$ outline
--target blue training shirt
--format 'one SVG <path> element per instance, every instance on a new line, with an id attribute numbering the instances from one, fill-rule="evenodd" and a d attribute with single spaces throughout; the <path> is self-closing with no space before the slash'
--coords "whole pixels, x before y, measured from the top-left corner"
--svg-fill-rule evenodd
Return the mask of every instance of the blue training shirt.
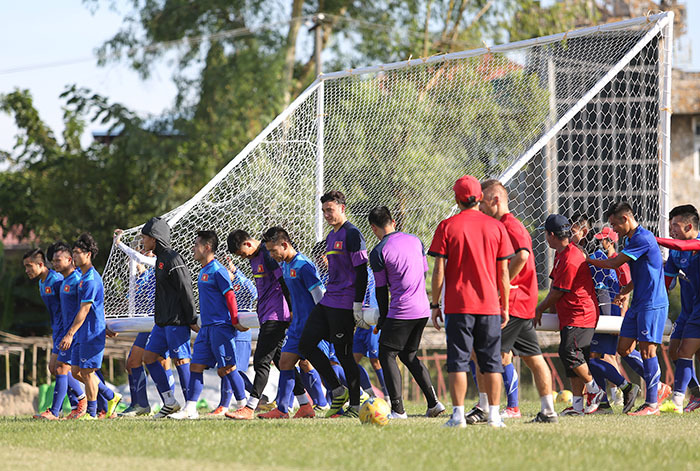
<path id="1" fill-rule="evenodd" d="M 632 281 L 634 285 L 634 291 L 630 307 L 638 309 L 656 309 L 668 306 L 668 298 L 664 281 L 664 270 L 661 252 L 653 234 L 641 226 L 638 226 L 633 235 L 626 240 L 622 253 L 631 258 L 629 263 Z"/>
<path id="2" fill-rule="evenodd" d="M 63 335 L 65 334 L 73 323 L 76 315 L 78 313 L 80 306 L 80 301 L 78 293 L 78 287 L 81 277 L 81 273 L 76 269 L 67 277 L 63 280 L 60 289 L 60 299 L 62 319 Z"/>
<path id="3" fill-rule="evenodd" d="M 311 311 L 315 305 L 311 291 L 322 284 L 317 268 L 305 255 L 297 252 L 291 262 L 282 262 L 282 269 L 285 282 L 289 290 L 291 299 L 293 316 L 290 330 L 295 329 L 303 329 L 306 322 Z"/>
<path id="4" fill-rule="evenodd" d="M 231 326 L 231 316 L 226 303 L 225 294 L 232 289 L 229 273 L 215 258 L 206 265 L 200 269 L 198 280 L 199 301 L 201 321 L 202 326 L 227 324 Z"/>
<path id="5" fill-rule="evenodd" d="M 63 332 L 60 300 L 60 287 L 64 277 L 60 274 L 53 270 L 49 270 L 49 273 L 44 281 L 39 280 L 39 286 L 41 298 L 50 314 L 51 325 L 53 333 L 55 334 Z"/>
<path id="6" fill-rule="evenodd" d="M 607 303 L 603 306 L 600 305 L 601 315 L 606 315 L 621 316 L 621 311 L 620 306 L 611 303 L 620 292 L 620 283 L 615 269 L 603 269 L 592 266 L 590 266 L 599 303 Z M 597 250 L 589 256 L 593 259 L 602 260 L 608 259 L 608 256 L 601 250 Z M 601 299 L 601 294 L 605 295 L 606 299 Z"/>
<path id="7" fill-rule="evenodd" d="M 664 271 L 665 275 L 674 278 L 678 277 L 680 286 L 681 296 L 681 311 L 680 315 L 689 315 L 694 311 L 696 302 L 699 299 L 697 295 L 700 289 L 700 252 L 670 250 L 668 258 L 664 267 Z"/>
<path id="8" fill-rule="evenodd" d="M 237 304 L 239 311 L 246 311 L 255 312 L 255 303 L 257 299 L 257 290 L 254 282 L 245 276 L 241 270 L 236 270 L 233 274 L 232 286 L 236 297 Z M 236 330 L 234 333 L 234 337 L 236 341 L 252 341 L 252 333 L 250 329 L 244 332 Z"/>
<path id="9" fill-rule="evenodd" d="M 104 312 L 104 290 L 102 278 L 95 268 L 91 267 L 88 271 L 81 276 L 78 286 L 78 294 L 80 303 L 92 303 L 91 308 L 84 322 L 79 331 L 78 336 L 80 342 L 88 342 L 105 339 L 106 327 Z"/>

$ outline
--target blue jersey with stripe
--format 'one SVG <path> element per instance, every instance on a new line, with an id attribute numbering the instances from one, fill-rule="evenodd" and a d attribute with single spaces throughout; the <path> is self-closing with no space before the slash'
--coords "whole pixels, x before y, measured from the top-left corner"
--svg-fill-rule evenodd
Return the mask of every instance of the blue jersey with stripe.
<path id="1" fill-rule="evenodd" d="M 78 286 L 78 294 L 80 303 L 91 303 L 90 310 L 84 322 L 79 331 L 79 336 L 80 342 L 90 342 L 94 340 L 104 339 L 106 328 L 104 312 L 104 290 L 102 278 L 95 268 L 93 266 L 81 276 Z"/>
<path id="2" fill-rule="evenodd" d="M 664 270 L 662 256 L 654 235 L 640 225 L 635 231 L 633 235 L 626 240 L 622 253 L 631 258 L 629 264 L 632 282 L 634 283 L 634 290 L 630 307 L 640 309 L 656 309 L 668 306 L 668 299 L 664 279 Z"/>
<path id="3" fill-rule="evenodd" d="M 60 289 L 60 298 L 62 318 L 63 336 L 65 334 L 73 323 L 76 315 L 78 313 L 80 306 L 80 301 L 78 293 L 78 287 L 81 277 L 81 273 L 76 269 L 62 281 Z"/>
<path id="4" fill-rule="evenodd" d="M 606 315 L 621 316 L 621 311 L 620 307 L 612 302 L 620 292 L 620 283 L 615 269 L 603 269 L 590 266 L 598 299 L 601 315 Z M 595 260 L 603 260 L 608 259 L 608 255 L 601 250 L 597 250 L 589 257 Z"/>
<path id="5" fill-rule="evenodd" d="M 53 332 L 56 333 L 63 332 L 60 299 L 60 287 L 64 277 L 59 273 L 53 270 L 50 270 L 45 280 L 39 282 L 40 295 L 50 315 L 51 325 Z"/>
<path id="6" fill-rule="evenodd" d="M 282 268 L 284 280 L 289 290 L 291 299 L 293 316 L 290 329 L 303 328 L 310 313 L 316 304 L 311 293 L 312 290 L 322 285 L 318 271 L 315 265 L 303 254 L 297 253 L 291 261 L 282 263 Z"/>
<path id="7" fill-rule="evenodd" d="M 681 315 L 690 315 L 695 308 L 696 302 L 700 299 L 698 295 L 700 288 L 700 252 L 670 250 L 668 258 L 664 267 L 665 275 L 671 277 L 678 278 L 680 287 L 681 297 Z"/>
<path id="8" fill-rule="evenodd" d="M 226 303 L 225 294 L 232 289 L 229 273 L 215 258 L 200 270 L 198 278 L 199 303 L 200 307 L 201 326 L 226 324 L 231 325 L 231 316 Z"/>

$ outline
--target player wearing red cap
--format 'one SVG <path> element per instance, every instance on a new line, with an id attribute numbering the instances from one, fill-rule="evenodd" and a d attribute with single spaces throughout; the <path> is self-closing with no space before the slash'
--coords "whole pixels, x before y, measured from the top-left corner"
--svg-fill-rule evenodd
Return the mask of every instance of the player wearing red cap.
<path id="1" fill-rule="evenodd" d="M 502 223 L 480 212 L 477 205 L 482 199 L 481 183 L 475 177 L 466 175 L 458 179 L 454 186 L 455 200 L 460 210 L 458 214 L 440 222 L 436 230 L 428 254 L 435 257 L 435 265 L 432 278 L 432 321 L 439 330 L 438 320 L 443 318 L 439 305 L 444 285 L 445 291 L 444 308 L 447 339 L 447 363 L 453 412 L 445 427 L 465 427 L 464 405 L 471 352 L 475 352 L 479 367 L 484 376 L 483 387 L 487 394 L 489 402 L 488 424 L 495 427 L 504 427 L 499 413 L 500 395 L 503 368 L 501 362 L 501 329 L 508 321 L 509 282 L 508 261 L 513 255 L 513 249 L 505 227 Z"/>

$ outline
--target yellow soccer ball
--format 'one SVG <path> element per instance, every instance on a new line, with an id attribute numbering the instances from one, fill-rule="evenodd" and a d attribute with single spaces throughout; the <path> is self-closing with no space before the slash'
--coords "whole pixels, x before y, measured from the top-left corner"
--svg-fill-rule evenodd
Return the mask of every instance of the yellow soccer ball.
<path id="1" fill-rule="evenodd" d="M 362 424 L 369 424 L 379 426 L 385 426 L 389 421 L 388 417 L 391 412 L 391 408 L 387 402 L 383 399 L 378 397 L 374 397 L 367 400 L 361 405 L 359 413 L 359 419 Z"/>
<path id="2" fill-rule="evenodd" d="M 565 403 L 569 405 L 572 405 L 573 395 L 571 391 L 567 390 L 563 390 L 558 393 L 556 397 L 556 401 L 559 402 Z"/>

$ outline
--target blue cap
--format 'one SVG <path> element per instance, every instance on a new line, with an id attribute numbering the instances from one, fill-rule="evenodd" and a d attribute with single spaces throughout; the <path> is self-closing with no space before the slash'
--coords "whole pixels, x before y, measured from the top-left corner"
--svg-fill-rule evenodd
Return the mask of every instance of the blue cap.
<path id="1" fill-rule="evenodd" d="M 548 232 L 557 233 L 566 232 L 571 229 L 571 225 L 566 217 L 558 214 L 552 214 L 547 217 L 544 225 L 539 228 L 544 229 Z"/>

